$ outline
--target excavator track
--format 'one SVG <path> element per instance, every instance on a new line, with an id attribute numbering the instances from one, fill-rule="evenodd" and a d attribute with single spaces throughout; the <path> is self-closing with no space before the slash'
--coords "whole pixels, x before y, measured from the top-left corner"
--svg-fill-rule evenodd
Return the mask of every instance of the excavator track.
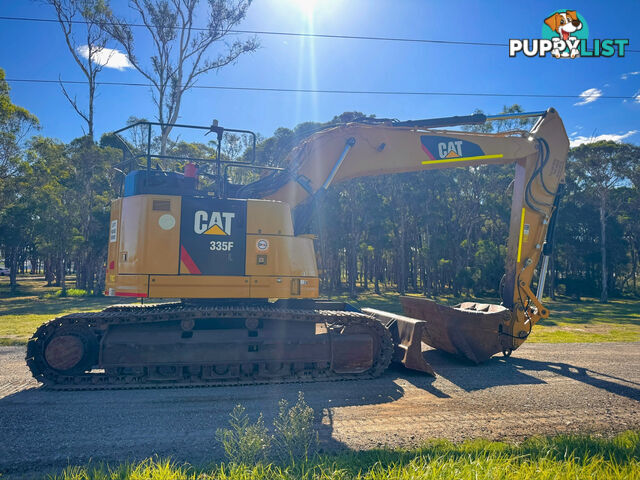
<path id="1" fill-rule="evenodd" d="M 100 312 L 76 313 L 56 318 L 40 326 L 28 343 L 26 360 L 34 378 L 50 389 L 69 390 L 192 387 L 242 385 L 376 378 L 383 373 L 391 361 L 394 347 L 390 332 L 372 316 L 353 311 L 279 308 L 267 305 L 253 306 L 201 306 L 179 303 L 148 306 L 112 306 Z M 236 331 L 232 344 L 248 347 L 248 353 L 220 362 L 198 361 L 199 354 L 194 350 L 193 361 L 158 363 L 158 358 L 163 358 L 163 344 L 154 345 L 152 338 L 170 335 L 182 340 L 180 356 L 191 348 L 190 338 L 197 338 L 199 329 L 209 335 L 223 335 Z M 283 360 L 276 357 L 254 360 L 262 347 L 262 328 L 273 329 L 272 324 L 285 331 L 314 328 L 325 335 L 308 336 L 298 341 L 293 334 L 282 339 L 272 337 L 271 348 L 281 348 L 285 355 L 290 349 L 309 350 L 320 348 L 331 353 L 314 361 Z M 335 366 L 341 338 L 343 355 L 349 356 L 352 338 L 371 345 L 371 361 L 352 372 Z M 142 355 L 152 355 L 148 364 L 140 361 L 114 367 L 112 358 L 127 357 L 136 341 L 149 342 Z M 227 347 L 221 340 L 206 347 L 210 351 Z M 238 332 L 246 331 L 249 337 L 237 341 Z M 244 330 L 237 327 L 240 322 L 244 324 Z M 172 357 L 167 349 L 167 359 Z M 305 338 L 311 345 L 304 344 Z"/>

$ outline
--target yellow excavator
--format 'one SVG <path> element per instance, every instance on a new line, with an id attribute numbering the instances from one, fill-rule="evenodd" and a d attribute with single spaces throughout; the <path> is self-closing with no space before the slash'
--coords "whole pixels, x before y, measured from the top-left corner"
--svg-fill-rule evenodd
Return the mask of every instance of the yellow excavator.
<path id="1" fill-rule="evenodd" d="M 410 368 L 434 374 L 422 355 L 421 342 L 479 363 L 500 352 L 508 355 L 525 341 L 536 322 L 550 313 L 540 302 L 552 241 L 555 214 L 563 186 L 569 142 L 559 114 L 552 108 L 542 112 L 488 116 L 482 114 L 411 121 L 369 119 L 321 128 L 291 149 L 282 169 L 255 164 L 255 135 L 248 131 L 223 128 L 216 123 L 208 127 L 174 125 L 216 134 L 218 152 L 214 158 L 189 158 L 152 154 L 152 127 L 159 124 L 144 121 L 113 133 L 118 137 L 129 128 L 144 129 L 147 139 L 146 154 L 127 156 L 117 168 L 124 176 L 122 196 L 112 202 L 106 272 L 106 295 L 147 299 L 176 299 L 157 304 L 114 305 L 100 312 L 67 314 L 42 325 L 28 342 L 26 362 L 37 380 L 53 388 L 74 389 L 140 387 L 163 385 L 219 385 L 377 377 L 395 360 Z M 359 177 L 489 164 L 515 164 L 509 237 L 501 306 L 467 302 L 451 308 L 420 297 L 401 297 L 405 316 L 366 308 L 360 310 L 345 303 L 319 300 L 319 283 L 313 235 L 299 233 L 318 200 L 332 184 Z M 450 129 L 494 120 L 538 117 L 531 130 L 489 134 Z M 226 132 L 253 135 L 253 149 L 248 161 L 224 160 L 220 150 Z M 258 179 L 240 186 L 229 182 L 232 169 L 250 170 Z M 542 255 L 537 295 L 530 286 Z M 160 164 L 182 165 L 183 172 L 163 171 Z"/>

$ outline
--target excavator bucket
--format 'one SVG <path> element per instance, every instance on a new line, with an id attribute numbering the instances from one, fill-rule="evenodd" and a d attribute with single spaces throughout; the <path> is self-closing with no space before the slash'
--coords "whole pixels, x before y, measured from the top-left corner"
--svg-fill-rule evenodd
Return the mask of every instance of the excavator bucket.
<path id="1" fill-rule="evenodd" d="M 422 342 L 437 349 L 466 358 L 475 363 L 487 361 L 492 355 L 507 350 L 501 342 L 501 326 L 510 323 L 512 313 L 504 306 L 469 302 L 462 303 L 453 307 L 445 306 L 425 298 L 404 296 L 400 299 L 404 311 L 408 316 L 399 315 L 370 308 L 363 308 L 362 311 L 376 318 L 390 331 L 394 344 L 393 362 L 402 364 L 407 368 L 435 375 L 433 368 L 427 363 L 422 353 Z"/>
<path id="2" fill-rule="evenodd" d="M 404 311 L 415 322 L 424 321 L 420 328 L 423 342 L 432 347 L 453 354 L 464 357 L 475 363 L 480 363 L 486 361 L 493 355 L 506 350 L 501 341 L 500 329 L 502 325 L 508 324 L 511 319 L 511 313 L 505 306 L 467 302 L 451 307 L 438 304 L 426 298 L 402 296 L 400 300 Z"/>

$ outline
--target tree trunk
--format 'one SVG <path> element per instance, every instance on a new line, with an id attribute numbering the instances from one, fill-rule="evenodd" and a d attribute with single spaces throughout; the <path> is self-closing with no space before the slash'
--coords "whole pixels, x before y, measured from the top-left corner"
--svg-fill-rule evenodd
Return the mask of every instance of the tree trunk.
<path id="1" fill-rule="evenodd" d="M 380 274 L 379 273 L 379 250 L 377 247 L 374 251 L 373 266 L 374 288 L 375 293 L 379 295 L 380 294 L 379 279 Z"/>
<path id="2" fill-rule="evenodd" d="M 56 257 L 55 262 L 55 279 L 54 286 L 59 287 L 61 286 L 61 275 L 62 277 L 61 268 L 61 259 L 58 257 Z"/>
<path id="3" fill-rule="evenodd" d="M 412 251 L 409 256 L 409 278 L 411 285 L 411 287 L 414 292 L 417 291 L 417 268 L 415 259 L 415 255 Z"/>
<path id="4" fill-rule="evenodd" d="M 606 193 L 602 191 L 600 199 L 600 238 L 602 282 L 602 286 L 600 298 L 600 303 L 606 303 L 608 300 L 608 276 L 607 267 L 606 244 Z"/>
<path id="5" fill-rule="evenodd" d="M 78 289 L 82 289 L 83 272 L 84 262 L 80 261 L 80 257 L 76 257 L 75 263 L 76 267 L 76 273 L 75 288 Z"/>
<path id="6" fill-rule="evenodd" d="M 44 269 L 45 279 L 47 282 L 46 286 L 51 287 L 53 283 L 54 277 L 52 266 L 52 261 L 50 256 L 47 256 L 44 263 Z"/>
<path id="7" fill-rule="evenodd" d="M 98 267 L 96 274 L 96 284 L 94 292 L 95 295 L 103 295 L 105 290 L 106 272 L 106 265 L 100 264 Z"/>
<path id="8" fill-rule="evenodd" d="M 37 257 L 33 256 L 30 260 L 31 260 L 31 269 L 30 274 L 34 275 L 38 273 L 38 261 Z"/>
<path id="9" fill-rule="evenodd" d="M 17 283 L 17 267 L 18 265 L 16 249 L 12 247 L 8 256 L 10 272 L 10 290 L 12 294 L 16 292 L 18 284 Z"/>
<path id="10" fill-rule="evenodd" d="M 634 239 L 632 238 L 631 246 L 632 260 L 632 277 L 633 291 L 635 295 L 637 292 L 637 268 L 638 258 L 637 251 L 635 245 Z"/>
<path id="11" fill-rule="evenodd" d="M 350 217 L 350 226 L 351 232 L 349 244 L 347 251 L 347 275 L 349 290 L 349 294 L 350 298 L 355 299 L 357 298 L 356 283 L 358 273 L 357 270 L 357 252 L 359 241 L 359 236 L 355 214 L 352 210 Z"/>
<path id="12" fill-rule="evenodd" d="M 400 214 L 399 237 L 399 256 L 398 261 L 399 265 L 398 272 L 398 292 L 402 295 L 406 294 L 407 278 L 407 274 L 406 241 L 406 219 L 404 213 Z"/>
<path id="13" fill-rule="evenodd" d="M 556 277 L 555 256 L 553 253 L 550 257 L 549 262 L 549 295 L 552 300 L 556 300 Z"/>
<path id="14" fill-rule="evenodd" d="M 87 277 L 87 289 L 86 287 L 87 292 L 91 294 L 95 294 L 95 282 L 97 270 L 97 263 L 94 259 L 89 265 Z"/>
<path id="15" fill-rule="evenodd" d="M 369 254 L 367 250 L 365 249 L 363 253 L 362 260 L 363 282 L 363 286 L 365 291 L 368 291 L 368 286 L 369 264 Z"/>
<path id="16" fill-rule="evenodd" d="M 89 106 L 88 104 L 89 112 L 87 121 L 88 125 L 88 135 L 92 144 L 94 143 L 94 109 L 95 87 L 96 89 L 95 81 L 95 77 L 94 75 L 89 84 Z"/>
<path id="17" fill-rule="evenodd" d="M 160 143 L 160 153 L 161 157 L 166 155 L 167 143 L 170 130 L 167 128 L 163 128 L 161 132 Z"/>
<path id="18" fill-rule="evenodd" d="M 58 279 L 60 283 L 61 289 L 61 296 L 66 296 L 67 291 L 66 284 L 66 268 L 64 256 L 61 256 L 59 262 L 59 275 Z"/>

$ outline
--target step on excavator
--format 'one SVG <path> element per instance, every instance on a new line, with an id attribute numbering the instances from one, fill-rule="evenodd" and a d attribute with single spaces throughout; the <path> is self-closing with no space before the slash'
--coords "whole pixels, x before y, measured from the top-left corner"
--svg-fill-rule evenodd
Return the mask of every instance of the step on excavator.
<path id="1" fill-rule="evenodd" d="M 526 340 L 537 321 L 550 315 L 541 300 L 558 204 L 562 190 L 569 142 L 559 114 L 553 108 L 540 112 L 486 116 L 482 114 L 409 121 L 370 118 L 318 129 L 290 150 L 282 169 L 255 164 L 255 135 L 249 131 L 223 128 L 214 121 L 212 126 L 173 125 L 216 135 L 218 153 L 212 158 L 188 158 L 152 153 L 152 128 L 162 125 L 143 121 L 113 133 L 123 144 L 123 162 L 115 167 L 124 176 L 121 197 L 112 201 L 106 270 L 106 296 L 164 299 L 162 304 L 114 305 L 102 311 L 69 314 L 42 324 L 28 342 L 26 361 L 35 378 L 50 388 L 73 389 L 222 385 L 370 378 L 381 375 L 392 361 L 429 374 L 435 374 L 422 355 L 422 343 L 479 363 L 500 352 L 508 355 Z M 319 282 L 313 235 L 299 233 L 329 186 L 354 178 L 489 164 L 515 164 L 505 276 L 501 286 L 502 304 L 495 305 L 466 302 L 451 308 L 414 295 L 400 298 L 405 316 L 319 299 Z M 494 134 L 462 131 L 453 127 L 483 124 L 489 120 L 538 117 L 530 131 L 512 131 Z M 226 133 L 249 135 L 253 140 L 246 162 L 224 159 L 220 149 Z M 121 135 L 131 128 L 146 131 L 146 154 L 131 153 Z M 237 184 L 228 181 L 233 170 L 253 172 L 253 181 Z M 541 257 L 537 295 L 530 287 Z M 179 165 L 181 171 L 162 171 L 161 164 Z"/>

